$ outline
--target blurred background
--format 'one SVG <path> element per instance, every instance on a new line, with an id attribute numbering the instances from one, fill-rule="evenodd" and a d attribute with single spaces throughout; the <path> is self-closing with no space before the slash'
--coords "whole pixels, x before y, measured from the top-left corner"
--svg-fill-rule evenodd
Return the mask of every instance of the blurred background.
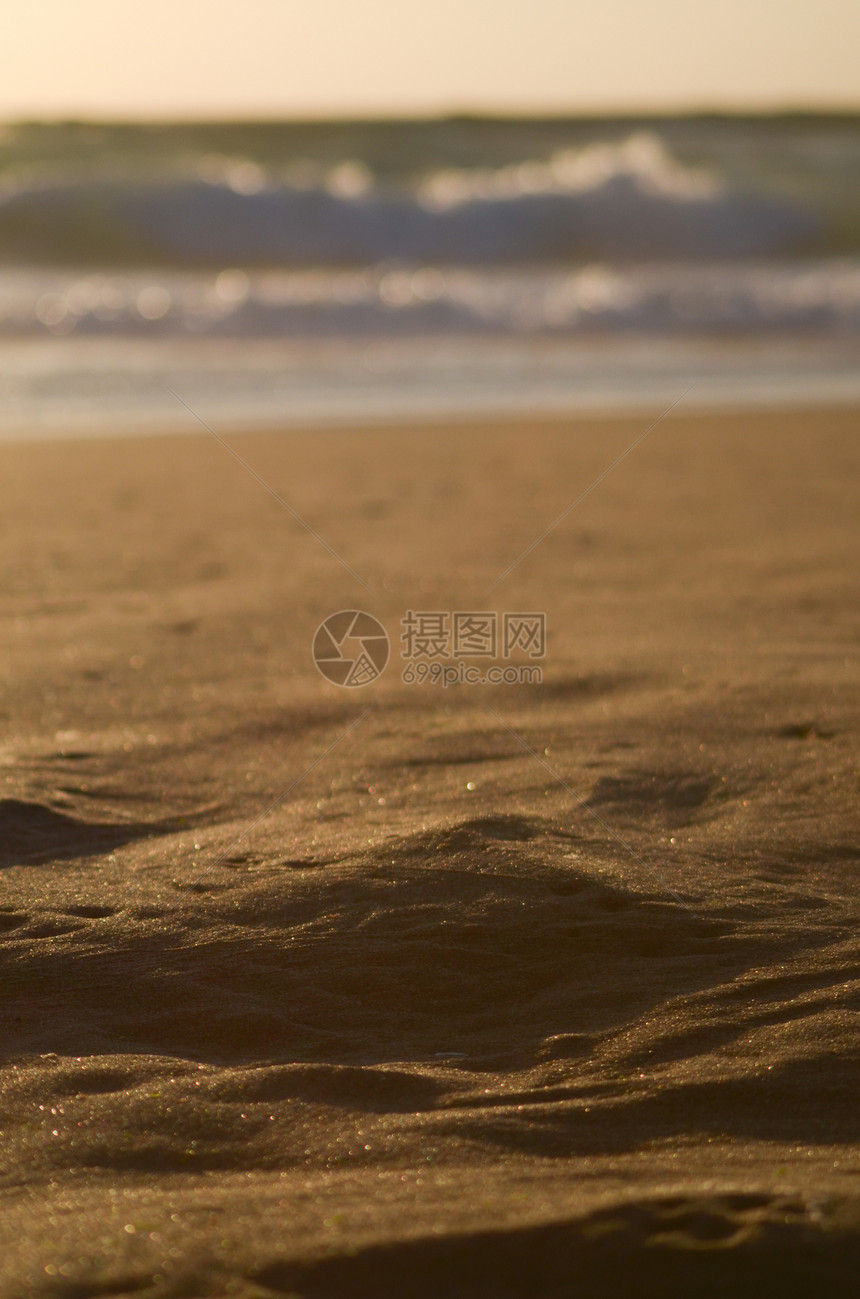
<path id="1" fill-rule="evenodd" d="M 0 436 L 189 428 L 168 384 L 207 420 L 238 427 L 427 416 L 643 408 L 669 403 L 693 382 L 688 404 L 710 406 L 855 401 L 860 393 L 860 129 L 856 52 L 860 45 L 860 9 L 848 0 L 763 0 L 692 6 L 671 0 L 584 5 L 558 0 L 439 0 L 435 3 L 257 0 L 236 4 L 115 0 L 37 1 L 7 17 L 0 118 Z"/>

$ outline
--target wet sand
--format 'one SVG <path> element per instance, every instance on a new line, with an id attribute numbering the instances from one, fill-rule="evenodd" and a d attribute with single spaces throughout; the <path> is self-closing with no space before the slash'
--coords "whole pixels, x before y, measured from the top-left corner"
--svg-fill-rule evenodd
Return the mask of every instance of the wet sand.
<path id="1" fill-rule="evenodd" d="M 647 426 L 641 419 L 229 436 L 229 442 L 326 543 L 325 547 L 210 436 L 0 446 L 2 749 L 0 965 L 1 1295 L 83 1299 L 93 1296 L 473 1296 L 853 1293 L 860 1256 L 860 941 L 857 936 L 856 701 L 858 435 L 854 411 L 667 418 L 487 596 L 482 593 Z M 543 685 L 421 687 L 400 682 L 399 621 L 406 610 L 546 611 L 548 639 Z M 315 627 L 341 608 L 365 608 L 387 625 L 395 652 L 382 678 L 358 690 L 326 683 L 309 657 Z"/>

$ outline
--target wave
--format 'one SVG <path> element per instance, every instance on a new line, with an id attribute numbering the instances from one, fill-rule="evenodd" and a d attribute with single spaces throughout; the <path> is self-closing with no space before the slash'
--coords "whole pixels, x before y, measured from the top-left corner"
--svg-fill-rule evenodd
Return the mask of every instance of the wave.
<path id="1" fill-rule="evenodd" d="M 622 142 L 593 144 L 502 167 L 432 170 L 410 185 L 380 184 L 362 162 L 346 161 L 326 171 L 266 168 L 247 159 L 201 158 L 172 175 L 62 175 L 34 172 L 8 173 L 0 197 L 0 260 L 38 263 L 272 267 L 359 266 L 401 262 L 447 266 L 487 266 L 607 260 L 742 258 L 787 255 L 810 246 L 822 233 L 821 222 L 794 199 L 751 194 L 731 187 L 716 171 L 686 166 L 675 159 L 657 134 L 638 131 Z"/>
<path id="2" fill-rule="evenodd" d="M 58 273 L 48 270 L 8 272 L 0 284 L 0 335 L 57 334 L 251 338 L 484 335 L 504 336 L 581 334 L 595 331 L 728 332 L 818 331 L 855 334 L 860 328 L 860 259 L 842 258 L 814 262 L 662 263 L 628 267 L 594 262 L 578 268 L 531 269 L 407 267 L 358 270 L 245 271 L 237 268 L 213 272 Z"/>

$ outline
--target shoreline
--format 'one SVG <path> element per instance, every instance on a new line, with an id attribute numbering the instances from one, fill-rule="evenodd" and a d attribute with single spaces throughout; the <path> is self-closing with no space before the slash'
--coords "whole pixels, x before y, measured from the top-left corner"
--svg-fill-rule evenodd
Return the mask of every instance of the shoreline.
<path id="1" fill-rule="evenodd" d="M 750 410 L 844 409 L 860 405 L 860 357 L 854 337 L 829 340 L 799 337 L 652 338 L 609 336 L 567 340 L 531 339 L 387 339 L 295 343 L 266 340 L 29 339 L 3 343 L 4 374 L 0 391 L 0 442 L 92 436 L 117 437 L 195 431 L 195 417 L 182 411 L 171 388 L 206 422 L 217 422 L 218 430 L 272 432 L 287 427 L 393 427 L 402 422 L 440 423 L 513 422 L 630 417 L 652 419 L 683 395 L 683 407 L 693 415 Z"/>

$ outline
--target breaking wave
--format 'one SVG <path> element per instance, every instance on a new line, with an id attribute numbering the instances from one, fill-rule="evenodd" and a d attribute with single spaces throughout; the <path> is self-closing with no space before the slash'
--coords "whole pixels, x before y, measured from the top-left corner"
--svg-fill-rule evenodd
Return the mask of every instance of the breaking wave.
<path id="1" fill-rule="evenodd" d="M 36 263 L 278 267 L 363 266 L 394 262 L 479 267 L 602 260 L 693 259 L 780 256 L 804 250 L 820 233 L 820 221 L 791 199 L 734 190 L 715 170 L 681 164 L 654 132 L 639 131 L 620 141 L 594 143 L 495 168 L 432 169 L 397 183 L 378 181 L 364 162 L 347 160 L 327 169 L 297 162 L 268 167 L 247 159 L 207 155 L 146 174 L 139 169 L 64 172 L 56 168 L 6 170 L 0 190 L 0 260 Z"/>

